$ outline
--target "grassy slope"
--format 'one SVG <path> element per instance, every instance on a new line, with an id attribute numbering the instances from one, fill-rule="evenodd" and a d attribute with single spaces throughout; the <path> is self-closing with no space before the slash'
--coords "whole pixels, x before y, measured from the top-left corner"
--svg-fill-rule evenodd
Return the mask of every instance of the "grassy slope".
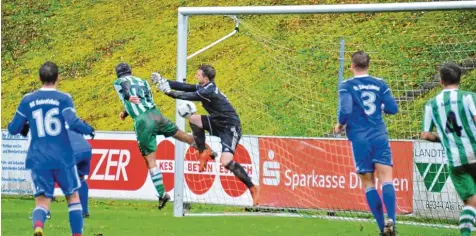
<path id="1" fill-rule="evenodd" d="M 335 42 L 343 35 L 348 40 L 347 50 L 365 49 L 374 52 L 375 72 L 387 80 L 396 93 L 416 87 L 422 81 L 428 81 L 434 72 L 435 65 L 449 59 L 459 60 L 475 56 L 475 43 L 469 41 L 476 33 L 476 13 L 436 12 L 432 13 L 411 13 L 363 15 L 326 15 L 274 17 L 243 17 L 242 33 L 189 62 L 189 81 L 193 81 L 192 76 L 198 63 L 207 62 L 215 65 L 219 74 L 217 83 L 240 112 L 244 125 L 244 133 L 278 135 L 318 136 L 327 133 L 335 120 L 337 59 Z M 176 11 L 178 6 L 257 5 L 251 0 L 240 0 L 231 4 L 226 1 L 123 1 L 120 5 L 111 1 L 4 1 L 2 5 L 2 127 L 6 127 L 24 93 L 38 88 L 37 69 L 44 60 L 54 60 L 63 69 L 59 88 L 72 94 L 79 114 L 99 130 L 132 130 L 131 121 L 123 122 L 116 118 L 122 107 L 111 85 L 114 78 L 114 66 L 121 61 L 131 62 L 135 74 L 146 79 L 154 69 L 171 78 L 175 78 L 176 48 Z M 197 50 L 230 31 L 233 23 L 221 17 L 198 17 L 190 19 L 189 52 Z M 394 137 L 407 138 L 418 132 L 420 112 L 423 101 L 434 92 L 415 101 L 402 105 L 402 113 L 391 120 L 390 130 Z M 157 93 L 155 99 L 166 116 L 174 118 L 174 101 Z M 259 5 L 298 4 L 292 1 L 269 1 L 261 1 Z M 465 89 L 474 86 L 476 73 L 472 72 L 466 79 Z M 253 36 L 264 37 L 268 42 L 264 44 Z M 321 3 L 316 1 L 298 3 L 307 4 Z M 407 23 L 409 18 L 419 19 Z M 455 52 L 451 56 L 443 52 Z M 316 115 L 320 121 L 316 124 Z"/>
<path id="2" fill-rule="evenodd" d="M 85 220 L 84 235 L 92 236 L 99 235 L 138 235 L 138 231 L 142 235 L 256 235 L 312 235 L 327 236 L 350 235 L 373 235 L 377 233 L 376 226 L 371 223 L 347 222 L 317 219 L 295 218 L 261 217 L 194 217 L 176 218 L 172 217 L 172 205 L 167 206 L 163 211 L 157 211 L 155 203 L 139 201 L 90 200 L 90 207 L 91 218 Z M 31 233 L 31 223 L 28 219 L 34 203 L 32 199 L 23 199 L 8 197 L 2 199 L 2 211 L 1 215 L 2 235 L 6 236 L 15 235 L 27 235 Z M 69 228 L 67 210 L 64 200 L 60 200 L 60 203 L 52 203 L 52 219 L 47 221 L 45 227 L 45 234 L 59 236 L 70 235 Z M 401 235 L 416 236 L 428 235 L 441 236 L 459 235 L 456 230 L 439 229 L 400 225 L 399 230 Z"/>

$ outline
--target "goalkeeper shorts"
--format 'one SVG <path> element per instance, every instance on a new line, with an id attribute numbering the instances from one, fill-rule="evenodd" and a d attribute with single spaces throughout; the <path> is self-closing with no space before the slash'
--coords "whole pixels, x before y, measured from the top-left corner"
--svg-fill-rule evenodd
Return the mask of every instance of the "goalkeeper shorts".
<path id="1" fill-rule="evenodd" d="M 234 154 L 236 147 L 242 136 L 241 131 L 241 126 L 238 124 L 233 124 L 231 121 L 230 124 L 224 124 L 216 122 L 207 115 L 202 115 L 201 117 L 203 129 L 209 131 L 210 135 L 219 137 L 221 141 L 222 148 L 222 152 L 228 152 Z"/>

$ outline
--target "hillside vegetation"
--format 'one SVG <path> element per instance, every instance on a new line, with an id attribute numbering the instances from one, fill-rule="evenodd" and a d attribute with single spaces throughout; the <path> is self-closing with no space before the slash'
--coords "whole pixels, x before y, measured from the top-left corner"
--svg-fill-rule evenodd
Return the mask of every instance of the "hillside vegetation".
<path id="1" fill-rule="evenodd" d="M 476 11 L 450 11 L 440 12 L 267 16 L 240 16 L 240 33 L 189 61 L 187 82 L 195 82 L 194 76 L 198 63 L 213 64 L 217 70 L 217 84 L 235 106 L 241 117 L 244 134 L 308 136 L 322 136 L 329 133 L 336 119 L 339 58 L 339 39 L 345 39 L 345 77 L 351 76 L 348 70 L 350 52 L 362 49 L 370 52 L 372 59 L 372 74 L 384 78 L 393 90 L 395 96 L 404 98 L 400 104 L 401 111 L 399 115 L 389 118 L 390 132 L 394 138 L 413 138 L 419 131 L 422 107 L 425 101 L 438 92 L 438 87 L 422 87 L 423 83 L 433 82 L 439 63 L 452 60 L 458 63 L 476 61 Z M 46 59 L 56 62 L 61 68 L 61 79 L 58 88 L 72 95 L 79 115 L 100 130 L 132 130 L 132 120 L 120 121 L 117 114 L 123 109 L 111 83 L 115 80 L 114 66 L 122 61 L 130 63 L 135 75 L 148 79 L 151 71 L 158 71 L 168 78 L 176 79 L 177 8 L 183 6 L 312 4 L 349 3 L 353 1 L 284 1 L 268 0 L 259 2 L 242 0 L 231 3 L 227 1 L 123 1 L 119 4 L 115 1 L 22 1 L 2 1 L 2 129 L 10 121 L 23 94 L 39 88 L 38 68 Z M 200 16 L 190 18 L 188 49 L 190 54 L 232 31 L 234 27 L 234 21 L 224 16 Z M 174 100 L 155 91 L 155 101 L 166 116 L 174 120 Z M 463 89 L 476 91 L 476 71 L 470 65 L 464 80 Z"/>

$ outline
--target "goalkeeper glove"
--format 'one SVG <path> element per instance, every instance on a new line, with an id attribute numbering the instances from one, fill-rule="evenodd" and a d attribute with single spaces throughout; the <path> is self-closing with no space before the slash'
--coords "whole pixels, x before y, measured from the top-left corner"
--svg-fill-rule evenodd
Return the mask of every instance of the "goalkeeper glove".
<path id="1" fill-rule="evenodd" d="M 163 78 L 159 73 L 155 72 L 151 74 L 151 79 L 154 84 L 156 84 L 157 89 L 164 93 L 169 93 L 171 90 L 170 86 L 167 79 Z"/>

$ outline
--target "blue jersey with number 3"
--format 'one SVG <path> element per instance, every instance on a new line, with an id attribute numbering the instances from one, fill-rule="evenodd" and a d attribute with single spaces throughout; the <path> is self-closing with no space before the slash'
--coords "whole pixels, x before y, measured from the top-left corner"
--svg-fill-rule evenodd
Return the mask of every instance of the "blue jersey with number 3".
<path id="1" fill-rule="evenodd" d="M 26 164 L 26 169 L 63 169 L 71 167 L 76 164 L 73 156 L 73 152 L 68 133 L 65 127 L 65 122 L 69 123 L 69 128 L 83 134 L 91 134 L 94 129 L 76 117 L 72 99 L 70 95 L 53 89 L 43 88 L 34 92 L 24 96 L 12 121 L 8 126 L 9 133 L 18 134 L 26 122 L 30 124 L 31 141 L 27 155 Z"/>
<path id="2" fill-rule="evenodd" d="M 398 111 L 398 106 L 390 90 L 385 82 L 381 79 L 366 75 L 361 75 L 345 81 L 339 87 L 339 123 L 343 125 L 347 125 L 346 130 L 349 140 L 369 140 L 383 135 L 387 135 L 387 130 L 383 120 L 382 111 L 388 114 L 396 114 Z"/>

